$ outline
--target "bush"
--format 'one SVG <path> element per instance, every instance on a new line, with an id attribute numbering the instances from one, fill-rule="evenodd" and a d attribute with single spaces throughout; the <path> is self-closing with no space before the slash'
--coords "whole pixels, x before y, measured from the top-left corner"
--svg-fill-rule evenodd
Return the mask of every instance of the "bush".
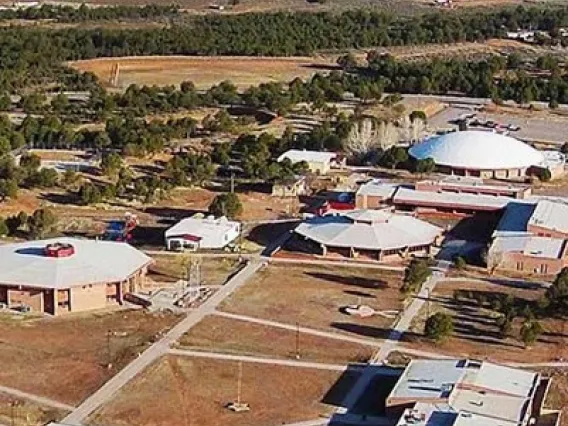
<path id="1" fill-rule="evenodd" d="M 521 339 L 526 346 L 530 346 L 536 342 L 543 331 L 541 324 L 537 321 L 531 320 L 526 320 L 523 324 L 521 328 L 520 335 L 521 333 Z"/>
<path id="2" fill-rule="evenodd" d="M 28 219 L 28 224 L 30 237 L 34 239 L 43 238 L 47 234 L 54 230 L 57 222 L 57 219 L 54 213 L 49 209 L 37 209 Z"/>
<path id="3" fill-rule="evenodd" d="M 467 263 L 463 257 L 459 256 L 457 256 L 454 261 L 454 265 L 456 269 L 461 270 L 465 269 L 467 265 Z"/>
<path id="4" fill-rule="evenodd" d="M 437 342 L 441 342 L 448 338 L 452 333 L 454 328 L 453 325 L 453 321 L 450 315 L 443 313 L 439 312 L 429 317 L 426 322 L 425 327 L 425 334 L 428 338 Z"/>
<path id="5" fill-rule="evenodd" d="M 401 291 L 405 293 L 417 292 L 420 288 L 424 282 L 426 282 L 431 275 L 431 272 L 429 268 L 428 261 L 423 259 L 413 259 L 410 265 L 406 268 L 405 272 L 405 276 Z"/>
<path id="6" fill-rule="evenodd" d="M 9 235 L 9 229 L 4 219 L 0 218 L 0 236 L 5 236 Z"/>
<path id="7" fill-rule="evenodd" d="M 421 110 L 415 110 L 411 112 L 409 116 L 411 122 L 415 120 L 415 119 L 419 119 L 425 122 L 427 121 L 427 117 L 425 112 Z"/>
<path id="8" fill-rule="evenodd" d="M 242 211 L 242 205 L 237 195 L 233 193 L 228 193 L 224 194 L 221 194 L 217 196 L 209 207 L 209 212 L 213 215 L 218 217 L 221 216 L 225 216 L 229 218 L 234 218 L 239 215 Z"/>

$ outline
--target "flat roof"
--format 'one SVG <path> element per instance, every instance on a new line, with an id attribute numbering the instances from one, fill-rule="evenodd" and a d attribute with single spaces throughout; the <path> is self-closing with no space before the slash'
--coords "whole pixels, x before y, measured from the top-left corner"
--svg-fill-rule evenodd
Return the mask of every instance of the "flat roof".
<path id="1" fill-rule="evenodd" d="M 491 191 L 505 191 L 518 192 L 527 190 L 531 186 L 525 185 L 501 184 L 491 183 L 487 183 L 484 179 L 476 177 L 448 176 L 439 180 L 424 180 L 417 183 L 464 188 L 474 188 Z"/>
<path id="2" fill-rule="evenodd" d="M 548 200 L 541 200 L 537 202 L 535 209 L 527 224 L 565 233 L 568 233 L 568 204 L 560 202 L 555 202 Z"/>
<path id="3" fill-rule="evenodd" d="M 221 236 L 235 228 L 237 226 L 239 226 L 239 222 L 229 220 L 225 217 L 215 218 L 211 216 L 206 217 L 201 214 L 197 214 L 193 216 L 183 219 L 165 231 L 165 238 L 172 238 L 190 235 L 201 238 L 213 237 L 221 235 Z"/>
<path id="4" fill-rule="evenodd" d="M 329 162 L 333 159 L 337 157 L 337 153 L 323 152 L 317 151 L 297 150 L 293 149 L 284 153 L 278 157 L 278 162 L 288 159 L 294 163 L 303 161 L 310 162 Z"/>
<path id="5" fill-rule="evenodd" d="M 396 190 L 401 184 L 386 182 L 378 179 L 374 179 L 361 185 L 357 191 L 355 195 L 361 195 L 374 196 L 389 199 L 387 198 L 392 198 Z"/>
<path id="6" fill-rule="evenodd" d="M 346 215 L 329 215 L 308 220 L 302 223 L 295 229 L 296 233 L 316 242 L 332 247 L 351 248 L 370 250 L 382 250 L 397 249 L 432 244 L 436 237 L 442 233 L 442 229 L 411 216 L 370 210 L 357 210 Z M 353 221 L 365 221 L 366 223 Z"/>
<path id="7" fill-rule="evenodd" d="M 499 236 L 494 239 L 490 249 L 491 252 L 499 252 L 506 253 L 517 252 L 527 256 L 551 259 L 560 259 L 562 255 L 564 244 L 564 240 L 555 238 L 533 236 L 531 235 L 510 235 L 508 236 Z"/>
<path id="8" fill-rule="evenodd" d="M 409 363 L 401 377 L 391 392 L 389 398 L 419 399 L 440 398 L 448 398 L 456 383 L 460 382 L 466 373 L 465 364 L 465 360 L 455 359 L 450 360 L 413 360 Z"/>
<path id="9" fill-rule="evenodd" d="M 397 425 L 434 426 L 502 426 L 517 425 L 525 419 L 538 384 L 539 374 L 532 372 L 491 363 L 464 359 L 465 360 L 412 360 L 388 398 L 399 398 L 404 401 L 416 401 L 413 407 L 406 410 Z"/>
<path id="10" fill-rule="evenodd" d="M 4 245 L 0 246 L 0 284 L 51 289 L 64 289 L 76 286 L 98 283 L 123 281 L 137 271 L 153 261 L 150 257 L 126 243 L 121 242 L 101 241 L 63 237 L 57 238 Z M 59 258 L 48 257 L 44 255 L 44 250 L 47 245 L 56 243 L 71 244 L 75 251 L 71 256 Z"/>
<path id="11" fill-rule="evenodd" d="M 451 207 L 453 206 L 465 208 L 474 208 L 496 210 L 503 208 L 511 201 L 510 197 L 495 196 L 487 195 L 462 194 L 447 192 L 440 192 L 422 191 L 400 187 L 396 192 L 393 198 L 394 203 L 407 204 L 411 204 L 415 203 L 427 206 L 444 206 Z"/>

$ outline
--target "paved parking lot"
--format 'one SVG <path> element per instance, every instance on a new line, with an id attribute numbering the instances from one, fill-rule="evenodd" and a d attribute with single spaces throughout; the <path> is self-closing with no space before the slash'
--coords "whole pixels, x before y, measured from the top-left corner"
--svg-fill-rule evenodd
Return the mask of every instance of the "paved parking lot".
<path id="1" fill-rule="evenodd" d="M 561 145 L 568 140 L 568 117 L 535 115 L 534 117 L 500 113 L 492 113 L 482 112 L 476 115 L 481 120 L 490 120 L 504 124 L 511 124 L 519 126 L 521 130 L 510 132 L 509 135 L 530 142 L 547 142 Z M 457 128 L 457 125 L 451 123 L 451 121 L 457 119 L 463 114 L 474 112 L 473 106 L 459 105 L 455 106 L 453 105 L 446 108 L 442 111 L 429 119 L 429 125 L 435 129 L 452 128 Z"/>

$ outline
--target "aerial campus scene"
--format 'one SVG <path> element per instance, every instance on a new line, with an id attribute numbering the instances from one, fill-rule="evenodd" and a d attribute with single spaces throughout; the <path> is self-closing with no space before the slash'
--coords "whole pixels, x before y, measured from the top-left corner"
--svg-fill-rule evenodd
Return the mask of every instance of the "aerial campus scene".
<path id="1" fill-rule="evenodd" d="M 0 0 L 0 363 L 0 426 L 529 426 L 568 426 L 568 73 L 568 0 L 53 0 Z"/>

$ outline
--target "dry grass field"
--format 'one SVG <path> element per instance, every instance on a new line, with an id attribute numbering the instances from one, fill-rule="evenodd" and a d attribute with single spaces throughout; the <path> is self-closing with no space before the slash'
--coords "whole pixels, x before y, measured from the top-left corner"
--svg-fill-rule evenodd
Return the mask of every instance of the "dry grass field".
<path id="1" fill-rule="evenodd" d="M 140 426 L 160 426 L 183 425 L 216 426 L 220 425 L 243 426 L 277 425 L 313 419 L 331 413 L 333 406 L 343 399 L 343 394 L 354 382 L 355 374 L 338 382 L 343 373 L 336 372 L 247 363 L 242 363 L 242 400 L 251 406 L 250 412 L 237 414 L 225 409 L 224 405 L 236 399 L 238 370 L 238 364 L 234 362 L 170 356 L 162 359 L 150 367 L 122 390 L 109 404 L 93 414 L 87 423 L 93 425 Z"/>
<path id="2" fill-rule="evenodd" d="M 347 333 L 363 337 L 385 338 L 394 319 L 378 315 L 365 319 L 349 316 L 341 312 L 341 308 L 347 305 L 359 303 L 369 305 L 378 311 L 402 309 L 402 302 L 399 287 L 402 280 L 402 274 L 387 271 L 335 266 L 331 267 L 307 267 L 288 264 L 283 266 L 270 266 L 257 273 L 253 280 L 229 297 L 221 306 L 221 310 L 291 324 L 299 322 L 301 326 Z"/>
<path id="3" fill-rule="evenodd" d="M 460 281 L 439 283 L 430 298 L 429 309 L 426 305 L 415 319 L 410 331 L 403 338 L 404 346 L 457 356 L 464 356 L 501 362 L 544 362 L 568 357 L 568 332 L 565 328 L 563 319 L 540 319 L 544 332 L 533 346 L 525 348 L 518 335 L 524 318 L 517 317 L 513 323 L 513 329 L 508 337 L 501 337 L 496 320 L 500 315 L 486 305 L 482 307 L 474 300 L 461 300 L 457 303 L 453 298 L 454 289 L 469 290 L 483 296 L 487 302 L 496 297 L 512 296 L 519 315 L 525 301 L 538 299 L 544 291 L 536 286 L 532 290 L 505 283 L 487 283 Z M 454 334 L 443 343 L 432 343 L 422 336 L 428 308 L 431 314 L 441 311 L 449 313 L 454 318 Z"/>
<path id="4" fill-rule="evenodd" d="M 0 394 L 0 424 L 14 426 L 45 426 L 48 422 L 59 420 L 65 416 L 66 412 L 56 409 L 41 406 L 26 400 L 20 400 L 4 394 Z"/>
<path id="5" fill-rule="evenodd" d="M 186 349 L 220 352 L 224 353 L 282 358 L 296 358 L 296 331 L 289 330 L 216 316 L 209 316 L 192 328 L 179 342 L 180 346 Z M 371 356 L 374 350 L 373 346 L 365 346 L 333 339 L 300 333 L 299 338 L 299 350 L 302 361 L 345 364 L 352 362 L 366 362 Z"/>
<path id="6" fill-rule="evenodd" d="M 158 282 L 176 282 L 180 279 L 187 278 L 187 269 L 193 260 L 197 260 L 198 256 L 170 254 L 163 255 L 153 255 L 155 262 L 149 269 L 149 277 Z M 202 284 L 212 286 L 224 284 L 230 274 L 234 272 L 238 266 L 238 259 L 228 258 L 201 258 L 200 263 Z"/>
<path id="7" fill-rule="evenodd" d="M 562 410 L 561 420 L 559 426 L 568 426 L 568 369 L 546 369 L 542 371 L 542 373 L 552 378 L 552 385 L 544 405 L 546 409 Z"/>
<path id="8" fill-rule="evenodd" d="M 0 384 L 47 397 L 69 404 L 77 404 L 94 391 L 145 348 L 157 334 L 173 325 L 177 320 L 176 316 L 169 314 L 151 314 L 138 310 L 78 315 L 73 314 L 67 317 L 32 320 L 16 320 L 2 315 L 0 323 L 0 363 L 4 366 L 0 372 Z M 106 369 L 110 359 L 113 368 Z M 110 340 L 107 334 L 111 331 Z"/>
<path id="9" fill-rule="evenodd" d="M 118 63 L 120 67 L 119 86 L 126 89 L 130 84 L 149 85 L 178 85 L 184 81 L 191 81 L 200 89 L 206 89 L 224 80 L 230 80 L 238 87 L 242 89 L 265 82 L 283 81 L 287 82 L 292 80 L 296 77 L 307 78 L 319 71 L 325 71 L 329 66 L 334 64 L 331 60 L 323 58 L 298 57 L 294 58 L 226 57 L 193 57 L 173 56 L 163 57 L 136 57 L 104 58 L 70 62 L 70 66 L 79 70 L 91 72 L 98 76 L 103 84 L 109 81 L 111 67 Z"/>

